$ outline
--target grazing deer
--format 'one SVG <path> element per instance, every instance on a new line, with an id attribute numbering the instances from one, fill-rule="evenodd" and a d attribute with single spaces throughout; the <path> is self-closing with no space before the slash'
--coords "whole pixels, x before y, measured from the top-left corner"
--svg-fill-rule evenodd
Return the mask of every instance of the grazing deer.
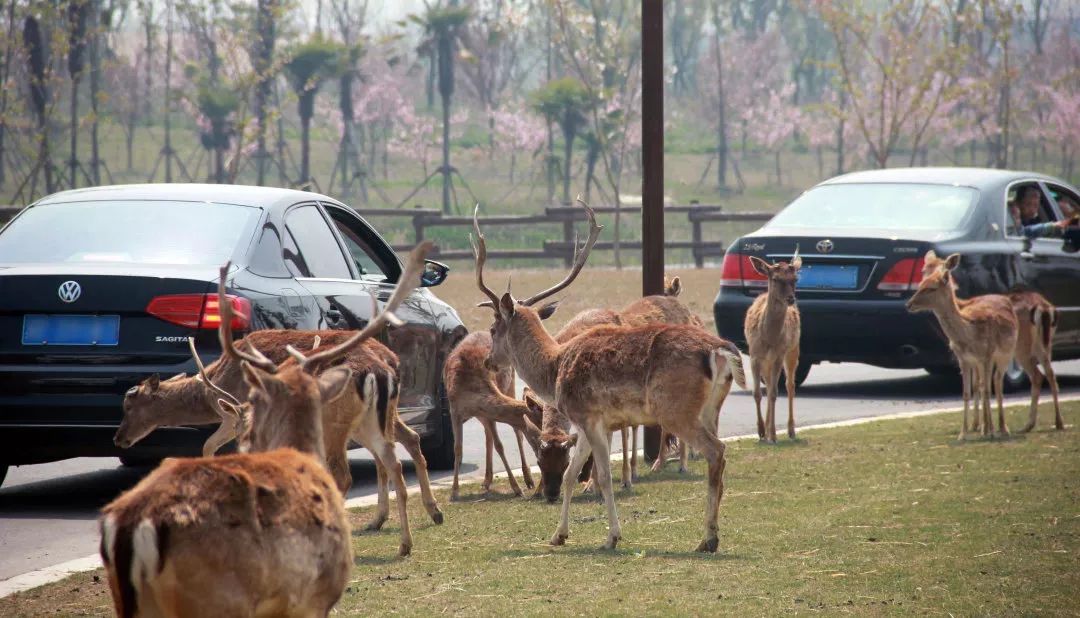
<path id="1" fill-rule="evenodd" d="M 251 432 L 270 437 L 268 452 L 185 459 L 167 459 L 147 477 L 102 509 L 100 550 L 117 616 L 327 616 L 345 589 L 352 561 L 351 536 L 342 496 L 323 467 L 322 407 L 354 390 L 351 368 L 332 367 L 316 378 L 293 367 L 282 371 L 255 396 Z M 370 375 L 365 382 L 365 394 L 373 396 L 374 378 Z"/>
<path id="2" fill-rule="evenodd" d="M 252 416 L 257 416 L 287 400 L 296 388 L 311 388 L 310 384 L 322 370 L 348 357 L 349 353 L 381 331 L 389 323 L 401 324 L 392 313 L 409 295 L 419 282 L 424 265 L 423 258 L 432 243 L 424 242 L 417 246 L 410 255 L 395 290 L 379 313 L 373 302 L 373 317 L 365 327 L 336 346 L 324 347 L 306 356 L 291 345 L 285 347 L 291 358 L 280 364 L 275 363 L 253 347 L 247 352 L 241 351 L 232 338 L 231 323 L 231 307 L 223 307 L 218 334 L 222 350 L 242 367 L 245 381 L 251 389 L 248 398 Z M 362 410 L 350 434 L 375 457 L 380 477 L 380 504 L 389 500 L 382 495 L 386 487 L 384 475 L 392 479 L 396 490 L 401 531 L 400 556 L 411 553 L 412 541 L 407 511 L 407 491 L 401 465 L 394 452 L 394 433 L 397 411 L 396 407 L 377 405 L 377 401 L 388 399 L 375 392 L 389 386 L 389 380 L 379 380 L 379 372 L 368 369 L 362 388 L 347 389 L 342 398 L 354 400 L 347 404 Z M 255 431 L 252 422 L 251 438 L 244 441 L 253 449 L 260 450 L 274 447 L 275 435 L 272 431 L 264 432 Z M 225 300 L 225 278 L 228 269 L 223 267 L 218 286 L 219 299 Z M 226 408 L 229 402 L 218 400 Z"/>
<path id="3" fill-rule="evenodd" d="M 1016 360 L 1023 368 L 1031 383 L 1031 398 L 1029 419 L 1021 432 L 1029 432 L 1036 426 L 1038 406 L 1043 380 L 1048 382 L 1052 393 L 1055 415 L 1055 428 L 1059 430 L 1064 429 L 1063 419 L 1060 412 L 1058 384 L 1052 366 L 1052 348 L 1053 338 L 1059 319 L 1059 311 L 1043 295 L 1033 291 L 1019 291 L 1010 293 L 1008 297 L 1013 304 L 1018 326 L 1018 332 L 1015 353 Z M 1041 363 L 1045 376 L 1039 369 Z"/>
<path id="4" fill-rule="evenodd" d="M 795 440 L 794 400 L 795 396 L 795 374 L 798 363 L 801 324 L 795 296 L 797 275 L 802 263 L 797 247 L 790 263 L 771 264 L 755 256 L 749 257 L 754 269 L 767 278 L 767 291 L 756 298 L 746 313 L 744 327 L 753 376 L 753 394 L 755 403 L 759 438 L 763 441 L 776 443 L 775 411 L 781 367 L 785 373 L 788 405 L 788 437 Z M 767 399 L 767 411 L 764 421 L 761 412 L 761 391 L 758 383 L 764 383 Z"/>
<path id="5" fill-rule="evenodd" d="M 503 445 L 497 433 L 496 423 L 504 423 L 513 427 L 517 437 L 524 481 L 528 488 L 533 488 L 534 484 L 525 455 L 522 440 L 523 434 L 535 451 L 539 449 L 540 437 L 537 427 L 527 420 L 529 409 L 523 401 L 513 398 L 514 374 L 509 365 L 496 366 L 490 362 L 491 336 L 488 332 L 474 332 L 465 337 L 448 356 L 444 366 L 444 382 L 448 397 L 455 442 L 454 478 L 451 491 L 451 500 L 457 500 L 459 493 L 459 472 L 462 455 L 464 423 L 474 417 L 484 426 L 486 445 L 486 463 L 483 490 L 488 493 L 493 480 L 492 446 L 496 450 L 506 470 L 510 486 L 515 495 L 523 495 L 504 452 Z"/>
<path id="6" fill-rule="evenodd" d="M 740 355 L 734 345 L 691 325 L 651 324 L 637 327 L 597 326 L 561 345 L 548 334 L 534 305 L 568 286 L 581 271 L 600 230 L 592 210 L 585 205 L 591 231 L 583 249 L 576 248 L 571 273 L 561 282 L 527 299 L 516 301 L 509 292 L 500 297 L 484 284 L 482 271 L 486 258 L 485 241 L 474 218 L 477 287 L 489 298 L 496 313 L 492 332 L 494 349 L 507 349 L 515 370 L 540 397 L 556 406 L 579 431 L 576 451 L 562 479 L 563 501 L 559 526 L 550 543 L 563 545 L 569 533 L 569 514 L 572 487 L 590 453 L 595 451 L 597 481 L 606 503 L 610 531 L 604 547 L 614 549 L 621 537 L 610 474 L 609 431 L 631 425 L 661 425 L 698 448 L 709 462 L 709 489 L 706 507 L 705 536 L 697 550 L 714 552 L 718 544 L 717 511 L 723 490 L 724 446 L 716 436 L 716 412 L 734 381 L 744 385 Z"/>
<path id="7" fill-rule="evenodd" d="M 1003 386 L 1004 374 L 1016 348 L 1018 325 L 1012 302 L 1005 296 L 989 294 L 962 301 L 957 298 L 950 273 L 959 265 L 960 254 L 953 254 L 944 259 L 939 268 L 927 267 L 923 271 L 929 273 L 922 279 L 916 292 L 907 302 L 908 312 L 932 311 L 937 318 L 958 361 L 962 374 L 964 404 L 963 423 L 959 439 L 965 439 L 968 429 L 968 415 L 969 397 L 973 387 L 976 394 L 975 415 L 981 415 L 983 436 L 992 436 L 992 422 L 989 397 L 992 385 L 996 396 L 998 411 L 998 429 L 1002 436 L 1008 435 L 1003 408 Z M 924 258 L 924 264 L 933 264 L 938 258 L 931 249 Z"/>

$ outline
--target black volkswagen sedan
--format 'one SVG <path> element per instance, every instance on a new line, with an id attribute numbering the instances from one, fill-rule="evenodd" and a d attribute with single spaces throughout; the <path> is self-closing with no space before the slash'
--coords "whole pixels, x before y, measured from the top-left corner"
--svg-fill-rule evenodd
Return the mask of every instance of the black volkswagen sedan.
<path id="1" fill-rule="evenodd" d="M 1055 359 L 1080 358 L 1080 256 L 1070 240 L 1059 237 L 1025 238 L 1011 212 L 1013 203 L 1030 189 L 1039 195 L 1038 220 L 1048 222 L 1071 218 L 1080 202 L 1077 189 L 1058 179 L 1040 174 L 991 169 L 953 168 L 910 168 L 857 172 L 830 179 L 804 192 L 762 228 L 733 242 L 725 255 L 719 291 L 714 308 L 716 324 L 720 334 L 744 345 L 743 318 L 753 299 L 765 289 L 766 280 L 751 267 L 750 255 L 771 261 L 790 260 L 797 247 L 804 260 L 797 286 L 797 301 L 802 317 L 801 361 L 796 377 L 801 384 L 815 362 L 859 362 L 889 368 L 924 368 L 932 373 L 957 372 L 945 337 L 932 313 L 910 314 L 904 305 L 921 280 L 922 258 L 930 248 L 941 256 L 960 252 L 963 261 L 954 274 L 960 298 L 1027 288 L 1039 291 L 1060 309 L 1062 317 L 1054 342 Z M 1026 378 L 1015 362 L 1006 379 L 1014 389 Z"/>
<path id="2" fill-rule="evenodd" d="M 233 261 L 227 285 L 238 332 L 260 329 L 358 329 L 370 319 L 371 297 L 387 299 L 402 269 L 389 243 L 347 205 L 323 195 L 293 190 L 230 185 L 160 184 L 104 187 L 62 192 L 42 199 L 22 211 L 0 231 L 0 478 L 8 465 L 34 463 L 79 456 L 121 456 L 126 462 L 151 461 L 166 455 L 198 454 L 210 428 L 161 428 L 129 450 L 120 451 L 111 440 L 122 417 L 122 400 L 126 390 L 155 372 L 163 377 L 195 370 L 186 339 L 193 335 L 206 361 L 220 354 L 216 336 L 219 319 L 216 285 L 220 264 Z M 397 313 L 406 325 L 390 330 L 387 343 L 400 356 L 402 372 L 401 416 L 424 437 L 429 464 L 438 467 L 451 463 L 453 443 L 441 381 L 443 359 L 466 331 L 455 311 L 426 288 L 442 283 L 447 267 L 430 261 L 421 285 Z"/>

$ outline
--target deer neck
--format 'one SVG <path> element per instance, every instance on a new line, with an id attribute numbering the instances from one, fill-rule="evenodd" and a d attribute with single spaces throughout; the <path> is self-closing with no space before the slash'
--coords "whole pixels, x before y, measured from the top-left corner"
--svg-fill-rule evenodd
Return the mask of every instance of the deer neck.
<path id="1" fill-rule="evenodd" d="M 312 411 L 296 409 L 287 412 L 283 415 L 266 415 L 279 417 L 263 419 L 261 423 L 256 417 L 255 434 L 260 438 L 254 446 L 256 451 L 266 451 L 289 447 L 315 456 L 324 461 L 325 457 L 321 420 Z"/>
<path id="2" fill-rule="evenodd" d="M 544 328 L 538 316 L 531 312 L 518 312 L 510 322 L 508 335 L 511 343 L 511 353 L 514 369 L 521 377 L 543 400 L 554 401 L 559 345 Z"/>
<path id="3" fill-rule="evenodd" d="M 187 378 L 168 388 L 170 396 L 162 401 L 168 402 L 168 412 L 159 414 L 163 420 L 167 417 L 178 417 L 188 422 L 197 416 L 209 422 L 215 422 L 221 419 L 215 411 L 214 402 L 209 399 L 214 393 L 200 381 L 193 378 Z M 161 411 L 165 412 L 165 406 Z"/>
<path id="4" fill-rule="evenodd" d="M 782 298 L 776 287 L 769 285 L 765 302 L 764 321 L 768 324 L 774 326 L 781 326 L 785 322 L 789 306 L 786 300 Z"/>
<path id="5" fill-rule="evenodd" d="M 950 341 L 962 343 L 971 341 L 972 333 L 971 322 L 961 314 L 954 291 L 950 287 L 946 292 L 940 295 L 934 304 L 932 310 Z"/>

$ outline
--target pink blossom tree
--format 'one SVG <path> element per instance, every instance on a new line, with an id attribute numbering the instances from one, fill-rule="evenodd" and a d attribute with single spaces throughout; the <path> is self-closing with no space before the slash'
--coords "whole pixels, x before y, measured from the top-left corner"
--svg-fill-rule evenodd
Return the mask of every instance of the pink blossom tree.
<path id="1" fill-rule="evenodd" d="M 522 104 L 516 104 L 504 109 L 496 110 L 489 113 L 489 117 L 493 119 L 494 141 L 496 149 L 510 156 L 508 176 L 509 182 L 513 184 L 517 157 L 520 152 L 529 155 L 530 161 L 535 160 L 546 140 L 546 125 L 533 114 L 527 111 Z"/>

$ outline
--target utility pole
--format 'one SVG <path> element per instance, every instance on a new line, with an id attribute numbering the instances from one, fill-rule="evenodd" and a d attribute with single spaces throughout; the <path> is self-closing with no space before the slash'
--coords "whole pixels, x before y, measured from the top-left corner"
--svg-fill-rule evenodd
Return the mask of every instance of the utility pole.
<path id="1" fill-rule="evenodd" d="M 642 296 L 662 294 L 664 273 L 664 149 L 663 116 L 664 80 L 663 67 L 663 0 L 641 0 L 642 30 L 641 40 L 642 50 L 642 151 L 643 173 L 642 199 Z M 646 457 L 655 459 L 659 452 L 660 428 L 645 428 L 644 439 Z"/>

